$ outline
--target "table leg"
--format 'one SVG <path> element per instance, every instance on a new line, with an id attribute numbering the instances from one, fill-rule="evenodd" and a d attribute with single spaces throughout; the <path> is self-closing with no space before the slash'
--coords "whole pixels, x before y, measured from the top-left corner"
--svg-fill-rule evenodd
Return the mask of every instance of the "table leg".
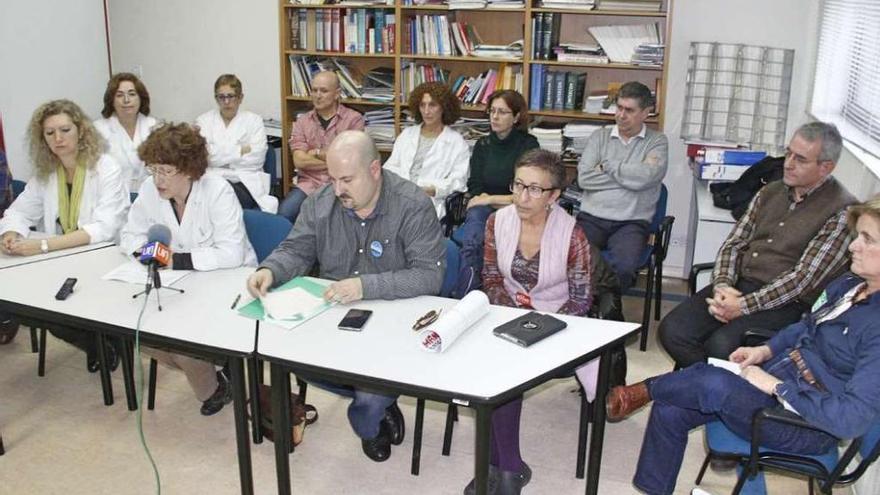
<path id="1" fill-rule="evenodd" d="M 603 444 L 606 412 L 604 407 L 606 395 L 608 390 L 611 361 L 611 352 L 608 348 L 601 357 L 593 415 L 593 422 L 590 443 L 587 472 L 586 495 L 596 495 L 598 491 Z"/>
<path id="2" fill-rule="evenodd" d="M 425 403 L 424 399 L 418 398 L 417 403 L 415 421 L 415 425 L 413 435 L 413 447 L 411 465 L 411 474 L 415 476 L 419 475 L 420 465 L 420 460 L 423 426 Z"/>
<path id="3" fill-rule="evenodd" d="M 476 405 L 476 437 L 475 460 L 475 481 L 476 495 L 488 495 L 488 475 L 490 450 L 491 432 L 491 417 L 493 410 L 491 407 L 484 405 Z"/>
<path id="4" fill-rule="evenodd" d="M 291 491 L 289 458 L 290 444 L 290 419 L 289 415 L 290 407 L 290 385 L 288 371 L 278 364 L 271 363 L 270 367 L 272 398 L 272 410 L 273 432 L 278 490 L 278 495 L 290 495 Z"/>
<path id="5" fill-rule="evenodd" d="M 128 409 L 132 411 L 136 410 L 138 406 L 135 388 L 133 369 L 133 363 L 136 357 L 133 354 L 133 348 L 131 340 L 127 338 L 122 338 L 122 348 L 120 358 L 122 362 L 123 374 L 123 378 Z"/>
<path id="6" fill-rule="evenodd" d="M 242 495 L 250 495 L 254 494 L 251 456 L 246 413 L 244 367 L 242 358 L 230 358 L 229 363 L 232 384 L 233 402 L 240 479 L 241 491 Z"/>
<path id="7" fill-rule="evenodd" d="M 262 413 L 260 405 L 260 387 L 261 383 L 257 369 L 263 365 L 262 361 L 254 357 L 248 359 L 248 376 L 250 392 L 253 444 L 261 444 L 263 439 L 261 427 L 261 417 Z"/>
<path id="8" fill-rule="evenodd" d="M 100 375 L 101 379 L 104 402 L 107 406 L 114 404 L 111 377 L 105 350 L 106 340 L 104 334 L 100 332 L 96 334 L 97 352 L 100 365 Z"/>

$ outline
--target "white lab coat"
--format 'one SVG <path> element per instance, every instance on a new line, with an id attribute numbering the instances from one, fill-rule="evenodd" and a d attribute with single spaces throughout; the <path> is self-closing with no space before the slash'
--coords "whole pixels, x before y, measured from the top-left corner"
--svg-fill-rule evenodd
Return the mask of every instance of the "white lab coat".
<path id="1" fill-rule="evenodd" d="M 146 140 L 153 128 L 158 123 L 157 119 L 139 113 L 137 117 L 135 132 L 132 139 L 113 113 L 109 118 L 94 120 L 94 126 L 108 143 L 109 147 L 108 153 L 116 160 L 122 171 L 124 183 L 130 192 L 136 192 L 147 175 L 144 162 L 139 158 L 137 148 Z"/>
<path id="2" fill-rule="evenodd" d="M 469 173 L 470 149 L 461 135 L 449 126 L 445 126 L 426 155 L 416 183 L 419 187 L 435 186 L 436 192 L 432 199 L 439 219 L 445 215 L 445 198 L 453 192 L 467 190 L 467 181 Z M 421 124 L 404 129 L 395 141 L 391 155 L 383 167 L 405 179 L 411 180 L 410 173 L 418 146 Z"/>
<path id="3" fill-rule="evenodd" d="M 255 253 L 247 237 L 240 204 L 231 186 L 222 177 L 206 174 L 201 178 L 193 182 L 182 220 L 178 223 L 170 201 L 160 197 L 153 180 L 144 181 L 128 215 L 128 219 L 121 232 L 119 246 L 123 253 L 130 254 L 141 248 L 147 241 L 147 232 L 152 225 L 161 224 L 167 226 L 171 233 L 170 249 L 174 252 L 190 252 L 194 269 L 202 271 L 243 266 L 255 266 L 257 262 Z"/>
<path id="4" fill-rule="evenodd" d="M 95 166 L 87 169 L 79 212 L 78 228 L 88 233 L 91 243 L 116 240 L 119 230 L 124 222 L 130 200 L 123 182 L 120 167 L 110 155 L 104 154 L 99 159 Z M 42 180 L 36 176 L 29 180 L 24 190 L 6 211 L 0 223 L 0 234 L 12 230 L 26 237 L 32 225 L 42 232 L 50 234 L 61 234 L 62 230 L 58 221 L 58 189 L 57 175 L 53 172 Z"/>
<path id="5" fill-rule="evenodd" d="M 215 109 L 199 116 L 196 121 L 201 133 L 207 141 L 210 161 L 209 173 L 219 175 L 234 182 L 241 182 L 249 191 L 262 210 L 271 213 L 277 213 L 278 199 L 270 195 L 270 176 L 263 169 L 267 148 L 267 139 L 262 117 L 249 111 L 240 110 L 227 127 L 219 111 Z M 250 145 L 251 151 L 245 155 L 241 155 L 242 145 Z"/>

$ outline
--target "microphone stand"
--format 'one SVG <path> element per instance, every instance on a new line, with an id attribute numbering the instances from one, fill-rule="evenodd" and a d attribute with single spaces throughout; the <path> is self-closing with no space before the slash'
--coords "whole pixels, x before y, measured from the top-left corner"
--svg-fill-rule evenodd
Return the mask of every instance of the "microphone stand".
<path id="1" fill-rule="evenodd" d="M 153 289 L 157 289 L 156 293 L 158 310 L 162 312 L 162 308 L 160 298 L 160 290 L 162 289 L 174 291 L 182 294 L 186 292 L 182 289 L 171 287 L 166 287 L 162 285 L 159 270 L 155 261 L 150 261 L 148 268 L 148 277 L 143 291 L 137 293 L 132 296 L 133 299 L 143 295 L 148 298 Z"/>

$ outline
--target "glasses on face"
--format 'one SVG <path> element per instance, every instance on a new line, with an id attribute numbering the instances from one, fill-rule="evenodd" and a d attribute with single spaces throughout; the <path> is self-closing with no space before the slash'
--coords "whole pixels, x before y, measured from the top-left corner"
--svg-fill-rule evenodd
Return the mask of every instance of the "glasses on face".
<path id="1" fill-rule="evenodd" d="M 155 166 L 147 165 L 146 170 L 149 175 L 160 178 L 170 178 L 175 176 L 180 172 L 176 167 L 166 168 L 161 169 Z"/>
<path id="2" fill-rule="evenodd" d="M 509 110 L 498 108 L 491 108 L 487 110 L 487 114 L 491 116 L 495 116 L 496 115 L 500 117 L 505 117 L 512 114 L 513 112 Z"/>
<path id="3" fill-rule="evenodd" d="M 238 98 L 238 94 L 215 94 L 215 99 L 218 101 L 222 102 L 233 101 Z"/>
<path id="4" fill-rule="evenodd" d="M 535 185 L 527 185 L 519 181 L 515 181 L 511 183 L 509 188 L 512 193 L 519 195 L 524 191 L 522 190 L 527 190 L 529 196 L 536 199 L 542 197 L 544 193 L 555 190 L 557 188 L 545 188 Z"/>
<path id="5" fill-rule="evenodd" d="M 794 152 L 788 148 L 786 148 L 785 153 L 785 159 L 787 160 L 791 159 L 795 164 L 800 165 L 806 165 L 813 162 L 818 162 L 818 159 L 814 159 L 810 160 L 805 157 Z"/>

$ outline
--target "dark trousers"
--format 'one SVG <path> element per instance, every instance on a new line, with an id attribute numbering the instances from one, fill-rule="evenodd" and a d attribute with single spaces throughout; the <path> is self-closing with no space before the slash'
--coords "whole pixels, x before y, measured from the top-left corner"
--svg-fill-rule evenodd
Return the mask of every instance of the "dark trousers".
<path id="1" fill-rule="evenodd" d="M 758 328 L 770 330 L 779 330 L 792 323 L 798 321 L 802 314 L 809 309 L 805 304 L 794 302 L 778 308 L 741 316 L 726 324 L 719 321 L 709 314 L 706 299 L 713 297 L 713 287 L 709 285 L 681 303 L 663 318 L 659 327 L 659 337 L 662 346 L 681 368 L 704 361 L 709 357 L 727 359 L 734 350 L 742 345 L 743 336 L 748 330 Z M 746 295 L 759 289 L 763 284 L 747 280 L 741 280 L 736 284 L 736 288 Z"/>
<path id="2" fill-rule="evenodd" d="M 650 494 L 669 494 L 673 493 L 687 443 L 689 430 L 712 421 L 720 420 L 732 431 L 742 438 L 750 439 L 752 417 L 758 410 L 769 407 L 782 407 L 773 397 L 764 393 L 740 377 L 726 370 L 703 363 L 699 363 L 685 369 L 648 380 L 649 392 L 654 401 L 644 438 L 633 483 L 644 492 Z M 761 431 L 762 446 L 799 454 L 816 454 L 824 452 L 838 441 L 828 434 L 768 421 Z"/>
<path id="3" fill-rule="evenodd" d="M 493 410 L 492 418 L 491 449 L 491 464 L 497 466 L 501 471 L 516 472 L 521 472 L 523 467 L 523 461 L 521 457 L 519 437 L 520 431 L 520 422 L 523 399 L 519 397 Z"/>
<path id="4" fill-rule="evenodd" d="M 473 207 L 467 210 L 465 220 L 461 226 L 454 232 L 453 239 L 459 242 L 461 246 L 461 253 L 462 261 L 468 265 L 474 267 L 475 273 L 482 274 L 485 234 L 486 224 L 489 216 L 497 210 L 493 206 L 483 205 Z"/>
<path id="5" fill-rule="evenodd" d="M 589 242 L 605 254 L 607 260 L 618 276 L 622 291 L 634 286 L 636 275 L 636 271 L 640 268 L 639 263 L 647 244 L 650 224 L 645 221 L 618 221 L 608 220 L 593 216 L 587 213 L 582 212 L 577 215 L 577 222 L 583 230 Z"/>
<path id="6" fill-rule="evenodd" d="M 63 327 L 50 327 L 49 331 L 53 336 L 70 344 L 84 351 L 89 359 L 96 359 L 97 353 L 97 334 L 88 331 Z"/>
<path id="7" fill-rule="evenodd" d="M 243 209 L 251 209 L 260 210 L 259 206 L 249 191 L 243 183 L 228 181 L 232 187 Z"/>

